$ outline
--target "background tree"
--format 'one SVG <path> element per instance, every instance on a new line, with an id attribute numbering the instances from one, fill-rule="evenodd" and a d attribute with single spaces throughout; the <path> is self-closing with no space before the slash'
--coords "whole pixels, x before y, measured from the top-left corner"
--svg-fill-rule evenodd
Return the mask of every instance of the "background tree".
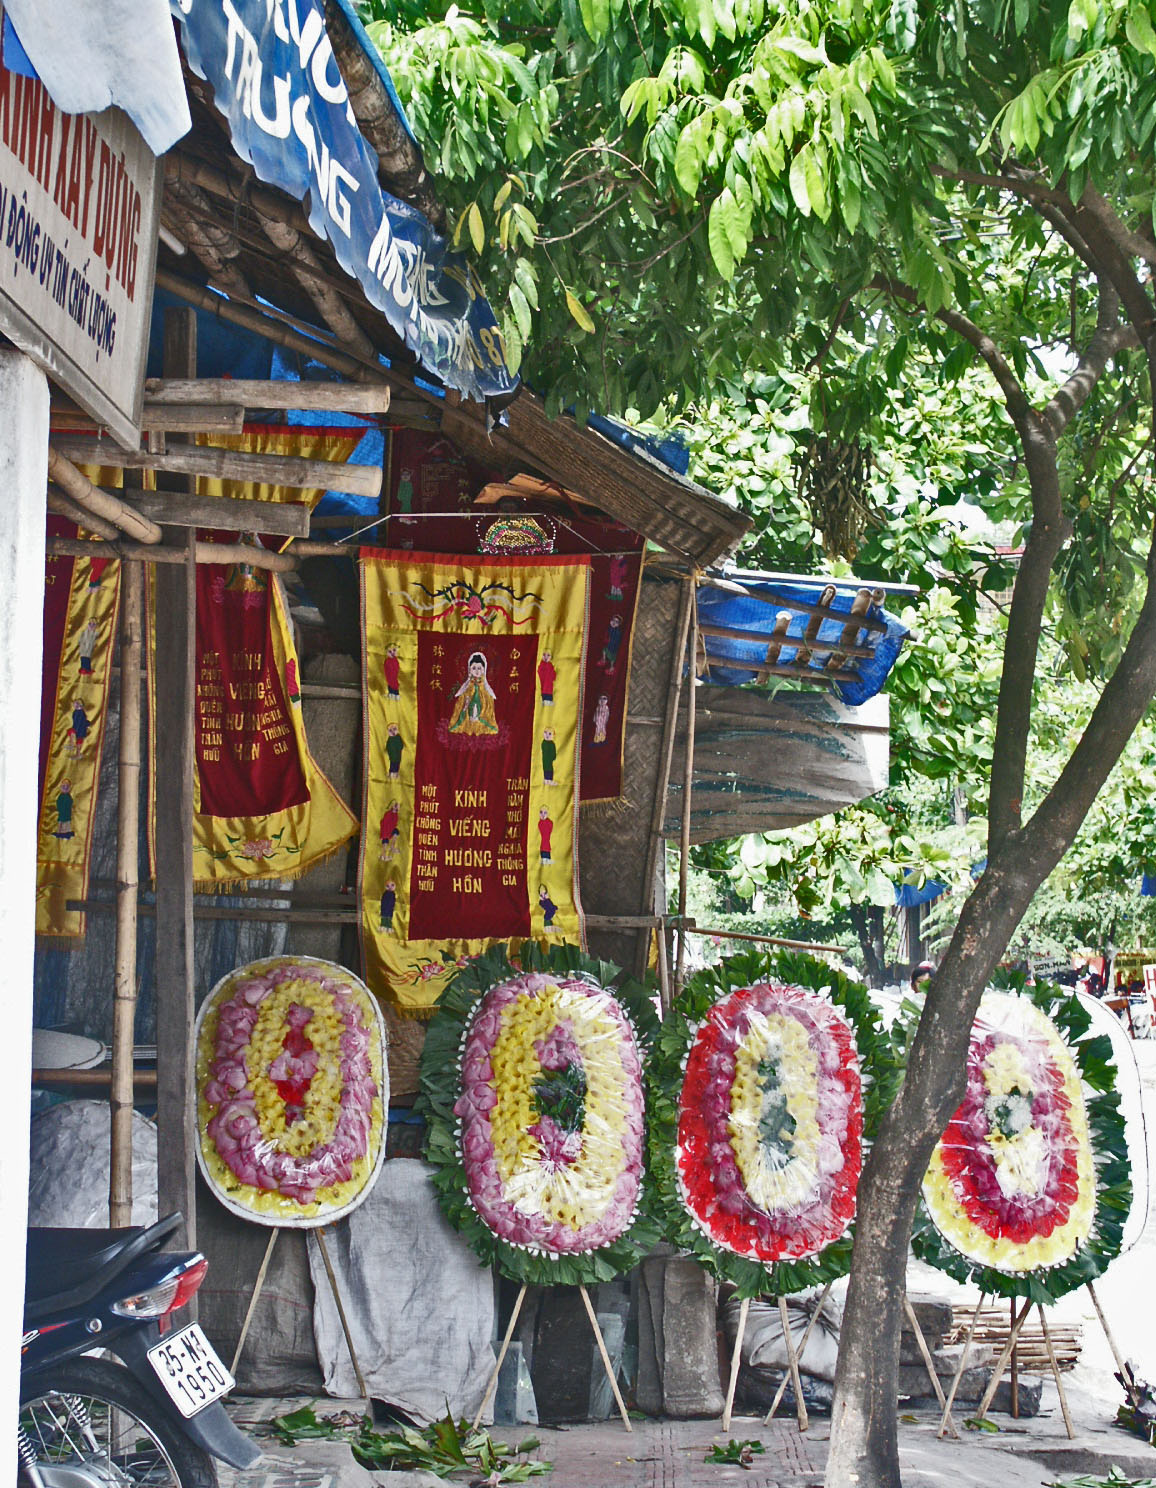
<path id="1" fill-rule="evenodd" d="M 1156 396 L 1152 142 L 1156 121 L 1156 30 L 1146 0 L 955 0 L 665 0 L 642 8 L 627 0 L 489 0 L 485 15 L 470 21 L 454 8 L 432 23 L 393 12 L 376 33 L 438 168 L 459 195 L 460 226 L 509 288 L 508 344 L 556 406 L 655 409 L 668 394 L 693 398 L 785 359 L 824 373 L 810 416 L 819 457 L 845 459 L 862 480 L 865 418 L 899 384 L 912 345 L 952 367 L 979 359 L 1004 405 L 985 433 L 1031 509 L 1008 619 L 987 801 L 987 866 L 968 898 L 927 999 L 901 1089 L 866 1163 L 836 1386 L 827 1482 L 872 1487 L 899 1482 L 895 1417 L 899 1333 L 909 1230 L 929 1153 L 961 1095 L 970 1024 L 983 988 L 1035 893 L 1064 854 L 1156 690 L 1156 588 L 1152 588 L 1151 503 L 1146 444 Z M 1064 642 L 1083 670 L 1107 676 L 1082 735 L 1036 808 L 1025 816 L 1030 725 L 1045 608 L 1058 590 Z M 841 365 L 836 345 L 873 345 L 871 366 Z M 860 533 L 827 511 L 820 523 L 849 550 Z M 1013 296 L 992 262 L 1022 264 Z M 1005 481 L 991 477 L 992 500 L 1004 500 Z"/>

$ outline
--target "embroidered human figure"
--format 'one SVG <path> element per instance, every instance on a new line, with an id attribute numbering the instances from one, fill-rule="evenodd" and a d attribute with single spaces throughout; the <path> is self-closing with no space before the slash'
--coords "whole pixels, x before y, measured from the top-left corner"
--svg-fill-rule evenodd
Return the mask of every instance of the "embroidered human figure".
<path id="1" fill-rule="evenodd" d="M 593 744 L 601 744 L 606 742 L 610 716 L 610 708 L 607 694 L 600 694 L 593 715 L 594 730 L 593 739 Z"/>
<path id="2" fill-rule="evenodd" d="M 557 752 L 557 747 L 554 740 L 554 732 L 551 727 L 544 730 L 541 745 L 541 753 L 543 776 L 544 783 L 549 786 L 554 784 L 554 768 Z"/>
<path id="3" fill-rule="evenodd" d="M 542 863 L 551 862 L 551 837 L 554 824 L 546 807 L 541 807 L 539 814 L 539 819 L 537 825 L 540 838 L 540 859 Z"/>
<path id="4" fill-rule="evenodd" d="M 542 884 L 539 890 L 539 905 L 542 910 L 545 929 L 552 928 L 554 917 L 557 911 L 557 907 L 550 898 L 546 885 Z"/>
<path id="5" fill-rule="evenodd" d="M 556 678 L 556 670 L 552 662 L 552 652 L 544 651 L 537 669 L 540 684 L 542 705 L 553 705 Z"/>
<path id="6" fill-rule="evenodd" d="M 105 570 L 112 560 L 110 558 L 94 557 L 89 560 L 89 571 L 88 588 L 90 592 L 97 590 L 101 585 Z"/>
<path id="7" fill-rule="evenodd" d="M 408 514 L 412 513 L 414 492 L 412 480 L 412 469 L 406 467 L 401 470 L 397 491 L 397 501 L 399 510 L 403 513 Z"/>
<path id="8" fill-rule="evenodd" d="M 608 598 L 615 600 L 622 600 L 628 569 L 626 557 L 617 554 L 609 560 L 609 579 Z"/>
<path id="9" fill-rule="evenodd" d="M 71 839 L 75 835 L 72 827 L 73 805 L 70 779 L 63 779 L 56 800 L 57 828 L 53 835 L 61 839 Z"/>
<path id="10" fill-rule="evenodd" d="M 97 623 L 94 619 L 90 619 L 83 628 L 80 633 L 78 641 L 79 661 L 79 669 L 82 676 L 92 675 L 92 658 L 98 638 L 98 628 Z"/>
<path id="11" fill-rule="evenodd" d="M 385 753 L 389 764 L 388 775 L 389 780 L 398 780 L 400 773 L 401 761 L 405 745 L 399 731 L 398 724 L 390 723 L 387 730 L 387 736 L 385 744 Z"/>
<path id="12" fill-rule="evenodd" d="M 380 830 L 380 858 L 384 861 L 395 856 L 398 848 L 400 811 L 398 799 L 393 799 L 381 817 Z"/>
<path id="13" fill-rule="evenodd" d="M 615 615 L 610 618 L 608 630 L 601 655 L 599 664 L 612 674 L 616 668 L 618 655 L 622 639 L 622 619 L 620 615 Z"/>
<path id="14" fill-rule="evenodd" d="M 392 700 L 398 699 L 400 695 L 400 663 L 396 644 L 391 644 L 387 649 L 383 662 L 383 668 L 387 689 L 387 695 Z"/>
<path id="15" fill-rule="evenodd" d="M 475 651 L 469 655 L 466 679 L 454 694 L 454 705 L 448 728 L 451 733 L 462 735 L 493 735 L 499 732 L 495 705 L 496 695 L 488 680 L 486 657 L 481 651 Z"/>
<path id="16" fill-rule="evenodd" d="M 396 890 L 395 881 L 391 879 L 386 881 L 380 903 L 380 913 L 381 929 L 387 933 L 393 933 L 393 920 L 396 904 Z"/>
<path id="17" fill-rule="evenodd" d="M 88 717 L 79 694 L 74 700 L 71 716 L 71 725 L 68 731 L 70 753 L 74 756 L 79 756 L 91 727 L 91 722 Z"/>
<path id="18" fill-rule="evenodd" d="M 291 657 L 286 660 L 285 669 L 287 696 L 291 704 L 299 704 L 301 699 L 297 676 L 297 660 Z"/>

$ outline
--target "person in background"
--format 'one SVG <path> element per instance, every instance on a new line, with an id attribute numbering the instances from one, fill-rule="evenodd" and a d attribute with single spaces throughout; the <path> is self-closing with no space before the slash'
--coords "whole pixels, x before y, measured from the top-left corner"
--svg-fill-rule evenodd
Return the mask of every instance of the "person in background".
<path id="1" fill-rule="evenodd" d="M 911 987 L 913 992 L 924 993 L 928 990 L 926 984 L 934 974 L 935 968 L 932 962 L 923 960 L 913 970 L 911 974 Z"/>

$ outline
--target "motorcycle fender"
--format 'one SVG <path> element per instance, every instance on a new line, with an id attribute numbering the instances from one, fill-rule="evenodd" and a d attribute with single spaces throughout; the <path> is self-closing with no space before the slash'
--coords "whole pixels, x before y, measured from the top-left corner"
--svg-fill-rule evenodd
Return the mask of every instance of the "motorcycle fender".
<path id="1" fill-rule="evenodd" d="M 252 1439 L 241 1432 L 233 1423 L 221 1403 L 217 1401 L 183 1422 L 185 1432 L 195 1443 L 220 1460 L 237 1469 L 249 1469 L 263 1456 L 261 1450 Z"/>
<path id="2" fill-rule="evenodd" d="M 181 1417 L 157 1383 L 147 1357 L 147 1351 L 161 1336 L 155 1325 L 134 1331 L 117 1342 L 117 1353 L 155 1399 L 166 1408 L 188 1437 L 212 1455 L 237 1469 L 246 1469 L 253 1466 L 262 1456 L 260 1448 L 234 1425 L 221 1403 L 216 1402 L 191 1417 Z"/>

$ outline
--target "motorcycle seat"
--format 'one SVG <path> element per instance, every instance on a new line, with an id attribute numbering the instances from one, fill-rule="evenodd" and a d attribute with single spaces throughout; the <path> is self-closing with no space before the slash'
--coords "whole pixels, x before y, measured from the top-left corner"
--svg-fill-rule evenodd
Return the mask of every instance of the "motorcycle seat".
<path id="1" fill-rule="evenodd" d="M 135 1226 L 117 1230 L 29 1227 L 27 1234 L 25 1299 L 25 1326 L 34 1325 L 62 1311 L 78 1308 L 97 1297 L 111 1281 L 127 1269 L 138 1257 L 160 1247 L 183 1222 L 183 1216 L 176 1211 L 148 1227 Z"/>

